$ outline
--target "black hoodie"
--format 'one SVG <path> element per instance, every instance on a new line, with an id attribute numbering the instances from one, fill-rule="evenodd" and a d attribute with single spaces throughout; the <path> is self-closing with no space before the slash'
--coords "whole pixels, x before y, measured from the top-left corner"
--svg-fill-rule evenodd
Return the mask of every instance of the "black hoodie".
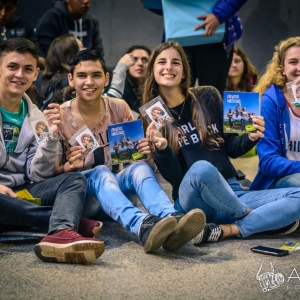
<path id="1" fill-rule="evenodd" d="M 34 30 L 25 20 L 20 17 L 16 16 L 14 16 L 11 22 L 5 25 L 0 25 L 0 41 L 4 40 L 5 39 L 9 39 L 17 37 L 27 38 L 28 39 L 35 43 L 36 43 L 37 39 Z"/>
<path id="2" fill-rule="evenodd" d="M 51 43 L 55 38 L 60 36 L 64 34 L 72 34 L 83 42 L 84 47 L 94 49 L 98 51 L 102 56 L 104 55 L 102 41 L 100 37 L 100 33 L 99 24 L 98 20 L 87 14 L 82 17 L 83 18 L 75 21 L 68 11 L 65 1 L 57 1 L 54 6 L 50 10 L 46 11 L 37 24 L 36 33 L 38 40 L 38 47 L 40 56 L 45 58 Z"/>

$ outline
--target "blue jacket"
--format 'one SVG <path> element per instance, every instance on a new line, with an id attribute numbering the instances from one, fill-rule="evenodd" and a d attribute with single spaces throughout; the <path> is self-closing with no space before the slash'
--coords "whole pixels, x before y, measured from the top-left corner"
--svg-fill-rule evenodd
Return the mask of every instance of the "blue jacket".
<path id="1" fill-rule="evenodd" d="M 248 1 L 246 0 L 219 0 L 215 5 L 213 9 L 212 13 L 217 17 L 221 24 L 226 22 L 226 31 L 224 39 L 226 46 L 229 46 L 236 42 L 242 35 L 243 30 L 240 18 L 239 18 L 237 13 L 240 8 Z M 157 14 L 162 15 L 162 10 L 152 9 L 151 11 Z M 162 40 L 164 42 L 164 36 Z"/>
<path id="2" fill-rule="evenodd" d="M 214 7 L 212 13 L 217 17 L 221 24 L 226 22 L 226 30 L 224 40 L 226 46 L 229 46 L 236 42 L 242 35 L 243 30 L 240 18 L 239 18 L 237 13 L 240 8 L 244 5 L 247 0 L 219 0 Z"/>
<path id="3" fill-rule="evenodd" d="M 261 103 L 261 114 L 265 119 L 265 137 L 260 140 L 257 145 L 257 150 L 259 157 L 259 161 L 258 172 L 249 190 L 258 190 L 267 189 L 271 187 L 275 180 L 292 174 L 300 172 L 300 162 L 298 161 L 290 160 L 286 158 L 286 154 L 290 137 L 290 124 L 289 113 L 282 90 L 279 86 L 271 85 L 262 96 Z"/>

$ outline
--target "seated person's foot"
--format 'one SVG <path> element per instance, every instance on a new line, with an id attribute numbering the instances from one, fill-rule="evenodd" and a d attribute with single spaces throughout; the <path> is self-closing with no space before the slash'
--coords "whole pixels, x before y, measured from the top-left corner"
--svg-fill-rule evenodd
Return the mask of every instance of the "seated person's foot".
<path id="1" fill-rule="evenodd" d="M 78 264 L 85 264 L 90 263 L 94 261 L 101 256 L 105 249 L 104 242 L 100 240 L 92 238 L 85 238 L 76 232 L 75 232 L 73 228 L 68 228 L 47 236 L 41 240 L 42 241 L 33 248 L 37 257 L 46 262 L 64 262 Z"/>
<path id="2" fill-rule="evenodd" d="M 171 215 L 177 220 L 177 225 L 175 231 L 170 234 L 167 239 L 163 246 L 163 248 L 169 251 L 175 251 L 182 247 L 185 244 L 196 237 L 203 229 L 205 225 L 206 221 L 206 217 L 203 211 L 199 209 L 194 209 L 185 214 L 177 212 Z"/>
<path id="3" fill-rule="evenodd" d="M 293 233 L 299 226 L 299 220 L 296 220 L 296 221 L 286 226 L 279 229 L 269 231 L 265 232 L 261 232 L 263 233 L 272 234 L 283 235 L 287 235 Z"/>
<path id="4" fill-rule="evenodd" d="M 175 229 L 177 224 L 176 219 L 172 216 L 167 216 L 163 218 L 158 217 L 153 215 L 149 215 L 144 218 L 141 224 L 139 231 L 139 237 L 144 249 L 146 253 L 153 251 L 161 247 L 164 243 L 167 238 Z"/>
<path id="5" fill-rule="evenodd" d="M 219 225 L 212 223 L 208 223 L 210 224 L 206 224 L 204 228 L 193 241 L 194 245 L 196 246 L 200 246 L 202 243 L 207 242 L 217 242 L 221 239 L 223 235 L 223 231 Z"/>
<path id="6" fill-rule="evenodd" d="M 84 237 L 91 238 L 96 238 L 99 234 L 102 228 L 103 224 L 102 222 L 98 221 L 92 220 L 82 217 L 80 220 L 79 226 L 78 229 L 78 233 Z"/>

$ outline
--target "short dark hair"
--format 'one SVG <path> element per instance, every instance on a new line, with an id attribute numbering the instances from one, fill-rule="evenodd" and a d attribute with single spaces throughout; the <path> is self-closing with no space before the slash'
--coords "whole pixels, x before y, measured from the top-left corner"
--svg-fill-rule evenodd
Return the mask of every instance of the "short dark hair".
<path id="1" fill-rule="evenodd" d="M 147 52 L 150 57 L 151 53 L 151 49 L 144 45 L 135 45 L 131 46 L 131 47 L 127 49 L 126 54 L 130 53 L 135 50 L 143 50 Z"/>
<path id="2" fill-rule="evenodd" d="M 9 40 L 4 40 L 0 42 L 0 61 L 2 61 L 3 56 L 9 53 L 13 52 L 17 52 L 22 54 L 29 53 L 36 59 L 36 62 L 38 62 L 39 54 L 38 56 L 38 51 L 34 43 L 29 40 L 25 38 L 16 37 L 18 38 L 7 39 Z"/>
<path id="3" fill-rule="evenodd" d="M 0 0 L 0 3 L 5 4 L 9 2 L 11 2 L 15 5 L 18 5 L 19 0 Z"/>
<path id="4" fill-rule="evenodd" d="M 81 51 L 80 51 L 76 54 L 73 57 L 70 62 L 70 72 L 73 76 L 74 74 L 74 70 L 77 64 L 78 65 L 80 62 L 85 61 L 99 61 L 102 66 L 105 74 L 107 70 L 106 68 L 106 64 L 104 59 L 96 50 L 90 49 L 85 49 Z"/>

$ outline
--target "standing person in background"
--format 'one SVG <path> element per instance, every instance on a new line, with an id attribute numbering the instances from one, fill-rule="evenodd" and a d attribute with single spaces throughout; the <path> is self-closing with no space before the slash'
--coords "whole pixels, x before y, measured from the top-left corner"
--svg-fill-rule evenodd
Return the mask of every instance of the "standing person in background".
<path id="1" fill-rule="evenodd" d="M 300 108 L 295 107 L 292 103 L 294 100 L 290 98 L 285 84 L 293 80 L 296 85 L 300 83 L 300 37 L 293 37 L 282 41 L 275 47 L 275 51 L 271 60 L 267 66 L 265 74 L 261 78 L 254 90 L 255 92 L 259 92 L 261 97 L 261 112 L 266 121 L 266 125 L 265 138 L 257 144 L 257 150 L 259 157 L 259 163 L 258 172 L 250 188 L 253 189 L 270 189 L 288 187 L 300 187 L 300 152 L 299 148 L 300 136 Z"/>
<path id="2" fill-rule="evenodd" d="M 149 58 L 151 54 L 151 50 L 147 47 L 143 45 L 134 45 L 127 50 L 125 55 L 120 59 L 116 67 L 113 72 L 113 76 L 107 95 L 111 97 L 118 98 L 125 100 L 133 111 L 138 113 L 141 105 L 141 94 L 142 96 L 141 86 L 143 85 L 145 78 L 145 74 L 147 70 Z"/>
<path id="3" fill-rule="evenodd" d="M 38 47 L 40 56 L 45 59 L 49 48 L 52 41 L 57 37 L 67 33 L 72 34 L 82 42 L 84 48 L 91 48 L 98 51 L 100 56 L 104 56 L 102 41 L 100 37 L 100 29 L 98 20 L 88 14 L 88 13 L 92 0 L 66 0 L 62 1 L 56 1 L 53 8 L 45 12 L 43 16 L 40 19 L 37 25 L 36 32 L 38 40 Z"/>
<path id="4" fill-rule="evenodd" d="M 235 91 L 252 92 L 253 88 L 258 81 L 260 77 L 258 72 L 256 68 L 252 64 L 243 51 L 239 47 L 234 46 L 233 52 L 233 56 L 231 66 L 228 74 L 225 91 Z"/>
<path id="5" fill-rule="evenodd" d="M 210 44 L 189 46 L 183 47 L 189 61 L 191 73 L 191 86 L 194 86 L 197 78 L 199 86 L 215 86 L 222 96 L 226 85 L 226 80 L 232 59 L 233 51 L 233 45 L 242 35 L 242 25 L 237 13 L 240 8 L 248 1 L 246 0 L 219 0 L 214 6 L 211 14 L 206 14 L 198 17 L 198 19 L 204 19 L 203 22 L 190 30 L 196 30 L 200 28 L 205 28 L 204 36 L 207 37 L 212 36 L 219 24 L 226 23 L 226 30 L 223 42 Z M 152 12 L 162 14 L 162 11 L 156 10 Z"/>

